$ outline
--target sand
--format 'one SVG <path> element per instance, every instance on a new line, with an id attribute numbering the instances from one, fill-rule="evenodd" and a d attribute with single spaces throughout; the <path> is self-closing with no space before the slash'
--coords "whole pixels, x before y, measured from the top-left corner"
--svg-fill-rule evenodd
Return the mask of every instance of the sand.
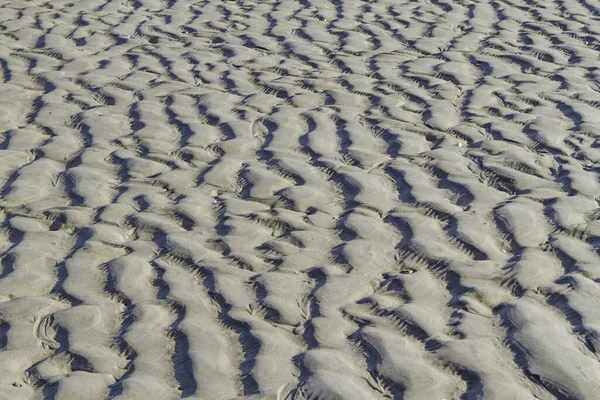
<path id="1" fill-rule="evenodd" d="M 600 391 L 600 63 L 600 0 L 324 0 L 2 0 L 0 12 L 0 399 L 23 399 L 435 399 L 598 399 Z"/>

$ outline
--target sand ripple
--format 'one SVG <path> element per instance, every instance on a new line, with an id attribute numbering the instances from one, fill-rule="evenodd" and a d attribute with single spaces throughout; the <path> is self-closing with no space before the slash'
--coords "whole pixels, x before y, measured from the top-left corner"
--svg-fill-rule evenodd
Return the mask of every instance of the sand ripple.
<path id="1" fill-rule="evenodd" d="M 595 0 L 322 1 L 194 0 L 4 0 L 0 10 L 0 399 L 236 399 L 597 399 L 600 392 L 599 179 L 600 163 L 599 2 Z"/>

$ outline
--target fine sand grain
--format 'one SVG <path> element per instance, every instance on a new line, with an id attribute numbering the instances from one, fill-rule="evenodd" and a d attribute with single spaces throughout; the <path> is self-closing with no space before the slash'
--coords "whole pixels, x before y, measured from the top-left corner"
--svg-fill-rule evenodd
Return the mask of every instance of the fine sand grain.
<path id="1" fill-rule="evenodd" d="M 0 9 L 0 399 L 236 399 L 487 399 L 600 399 L 600 0 L 1 0 Z"/>

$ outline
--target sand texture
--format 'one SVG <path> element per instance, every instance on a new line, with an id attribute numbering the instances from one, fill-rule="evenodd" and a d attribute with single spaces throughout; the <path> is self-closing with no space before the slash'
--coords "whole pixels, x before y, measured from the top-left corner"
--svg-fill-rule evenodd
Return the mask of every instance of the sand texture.
<path id="1" fill-rule="evenodd" d="M 1 0 L 0 11 L 0 399 L 302 399 L 511 400 L 600 399 L 600 0 Z"/>

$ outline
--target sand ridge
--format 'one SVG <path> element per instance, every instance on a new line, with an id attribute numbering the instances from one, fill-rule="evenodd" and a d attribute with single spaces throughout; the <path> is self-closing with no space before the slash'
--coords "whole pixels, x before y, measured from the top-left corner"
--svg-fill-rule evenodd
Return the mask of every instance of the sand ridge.
<path id="1" fill-rule="evenodd" d="M 599 163 L 598 140 L 600 93 L 598 74 L 600 2 L 594 0 L 330 1 L 187 0 L 3 0 L 0 7 L 0 399 L 237 399 L 595 399 L 600 391 L 599 236 Z"/>

